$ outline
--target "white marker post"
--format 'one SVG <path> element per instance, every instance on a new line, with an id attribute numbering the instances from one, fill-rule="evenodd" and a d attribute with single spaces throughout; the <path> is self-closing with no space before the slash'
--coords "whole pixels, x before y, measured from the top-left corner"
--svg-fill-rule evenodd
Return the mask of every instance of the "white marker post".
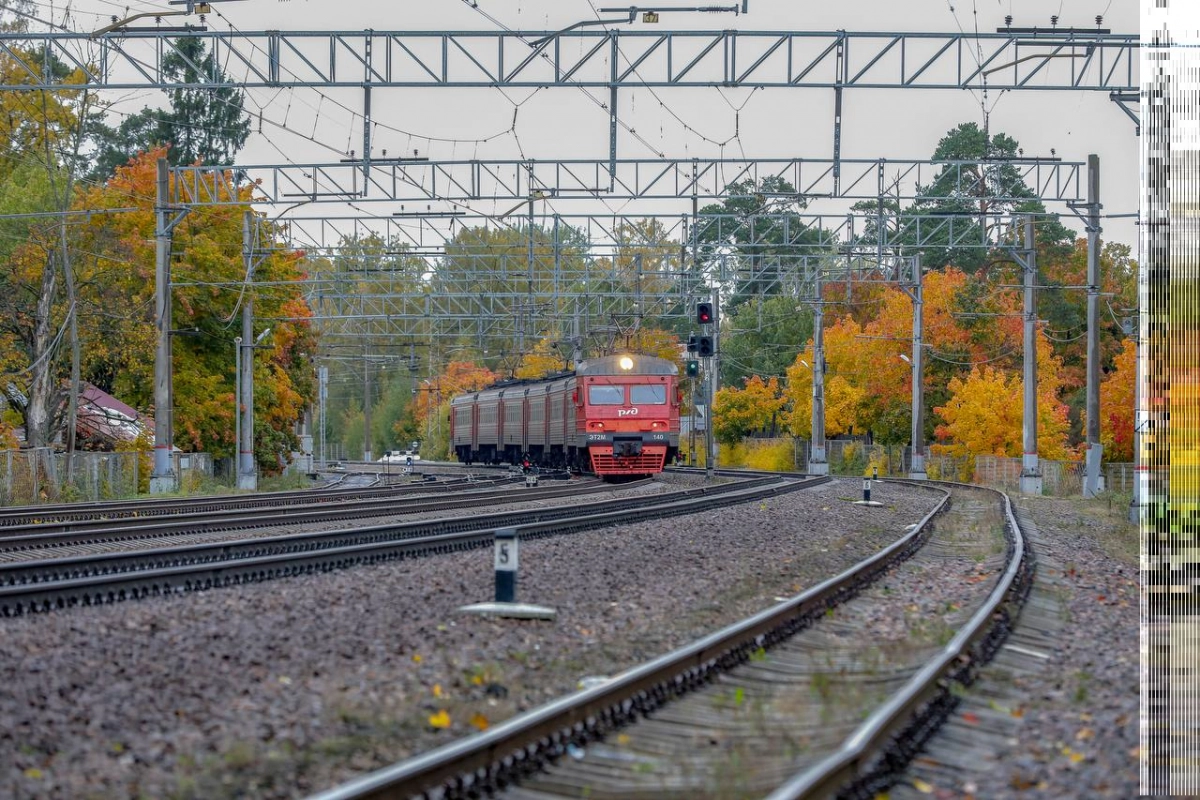
<path id="1" fill-rule="evenodd" d="M 495 602 L 500 603 L 515 603 L 516 580 L 518 565 L 519 541 L 515 528 L 503 528 L 495 531 Z"/>
<path id="2" fill-rule="evenodd" d="M 884 504 L 871 500 L 871 487 L 872 479 L 868 477 L 864 477 L 863 482 L 863 499 L 859 501 L 854 501 L 856 505 L 861 505 L 875 507 L 881 506 Z"/>
<path id="3" fill-rule="evenodd" d="M 522 619 L 555 620 L 556 610 L 547 607 L 515 602 L 517 573 L 519 565 L 519 536 L 516 528 L 503 528 L 494 530 L 495 602 L 486 602 L 460 607 L 459 612 L 496 617 Z"/>

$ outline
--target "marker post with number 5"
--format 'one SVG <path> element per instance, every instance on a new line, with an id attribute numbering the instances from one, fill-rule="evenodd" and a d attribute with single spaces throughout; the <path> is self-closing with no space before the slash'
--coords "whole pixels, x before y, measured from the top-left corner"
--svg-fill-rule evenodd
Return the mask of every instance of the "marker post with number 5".
<path id="1" fill-rule="evenodd" d="M 519 543 L 516 528 L 504 528 L 495 530 L 495 603 L 515 603 Z"/>
<path id="2" fill-rule="evenodd" d="M 554 620 L 557 612 L 552 608 L 526 603 L 519 603 L 515 601 L 517 579 L 519 538 L 517 528 L 502 528 L 494 530 L 495 601 L 480 603 L 460 607 L 459 612 L 494 617 L 533 620 Z"/>

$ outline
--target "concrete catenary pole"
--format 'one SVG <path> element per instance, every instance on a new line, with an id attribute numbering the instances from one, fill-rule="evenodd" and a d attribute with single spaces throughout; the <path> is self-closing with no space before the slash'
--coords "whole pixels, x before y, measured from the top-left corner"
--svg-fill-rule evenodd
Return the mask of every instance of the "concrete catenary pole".
<path id="1" fill-rule="evenodd" d="M 709 360 L 709 367 L 707 373 L 708 390 L 706 399 L 707 409 L 705 425 L 706 465 L 706 479 L 712 479 L 715 474 L 716 450 L 714 432 L 714 410 L 719 381 L 720 325 L 719 291 L 714 290 L 711 295 L 713 306 L 713 323 L 711 329 L 713 348 L 713 354 Z"/>
<path id="2" fill-rule="evenodd" d="M 1034 221 L 1031 216 L 1025 218 L 1024 231 L 1025 256 L 1024 271 L 1024 334 L 1023 351 L 1024 359 L 1023 382 L 1023 444 L 1022 471 L 1018 482 L 1021 493 L 1041 495 L 1042 491 L 1042 475 L 1038 455 L 1037 432 L 1037 375 L 1036 354 L 1037 350 L 1036 253 L 1034 234 Z"/>
<path id="3" fill-rule="evenodd" d="M 364 353 L 363 367 L 364 383 L 364 399 L 363 403 L 364 423 L 363 462 L 369 462 L 373 460 L 371 428 L 372 422 L 371 418 L 372 404 L 371 397 L 372 393 L 371 382 L 371 363 L 369 357 Z"/>
<path id="4" fill-rule="evenodd" d="M 913 263 L 914 277 L 914 285 L 912 297 L 914 310 L 913 323 L 912 362 L 911 461 L 909 475 L 909 479 L 922 480 L 927 479 L 925 464 L 923 402 L 923 278 L 920 257 L 916 256 Z"/>
<path id="5" fill-rule="evenodd" d="M 811 449 L 806 473 L 812 475 L 826 475 L 830 472 L 826 454 L 824 392 L 824 380 L 825 366 L 823 338 L 823 303 L 821 269 L 819 264 L 815 268 L 814 283 L 815 296 L 814 309 L 814 330 L 813 337 L 812 390 Z"/>
<path id="6" fill-rule="evenodd" d="M 173 438 L 173 423 L 171 403 L 171 307 L 170 280 L 171 222 L 169 201 L 169 175 L 167 161 L 160 158 L 157 163 L 156 196 L 156 259 L 155 264 L 156 296 L 155 311 L 157 342 L 155 361 L 155 437 L 153 469 L 150 480 L 150 493 L 155 494 L 173 492 L 177 486 L 176 476 L 172 468 L 171 449 Z"/>
<path id="7" fill-rule="evenodd" d="M 242 306 L 242 320 L 241 347 L 247 349 L 241 360 L 241 420 L 237 484 L 239 489 L 257 490 L 257 474 L 254 456 L 254 384 L 253 377 L 255 337 L 253 331 L 254 309 L 254 297 L 252 288 L 254 260 L 251 211 L 243 214 L 243 240 L 244 278 L 248 285 L 244 294 Z"/>
<path id="8" fill-rule="evenodd" d="M 1088 158 L 1087 216 L 1087 340 L 1086 363 L 1086 436 L 1087 446 L 1083 487 L 1083 497 L 1093 497 L 1103 490 L 1101 475 L 1101 464 L 1103 449 L 1100 439 L 1100 358 L 1099 335 L 1099 304 L 1100 282 L 1099 247 L 1100 223 L 1099 156 L 1091 153 Z"/>

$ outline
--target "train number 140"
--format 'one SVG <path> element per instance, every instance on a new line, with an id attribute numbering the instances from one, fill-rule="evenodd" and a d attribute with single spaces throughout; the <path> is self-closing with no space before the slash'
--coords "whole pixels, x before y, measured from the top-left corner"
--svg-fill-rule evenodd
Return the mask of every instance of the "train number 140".
<path id="1" fill-rule="evenodd" d="M 639 410 L 637 407 L 626 409 L 618 409 L 618 417 L 635 416 L 637 415 Z"/>

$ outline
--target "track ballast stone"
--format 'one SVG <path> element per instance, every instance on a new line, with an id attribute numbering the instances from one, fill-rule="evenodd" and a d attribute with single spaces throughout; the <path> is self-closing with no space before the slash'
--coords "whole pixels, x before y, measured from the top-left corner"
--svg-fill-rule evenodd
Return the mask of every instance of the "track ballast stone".
<path id="1" fill-rule="evenodd" d="M 0 795 L 18 797 L 297 798 L 452 740 L 573 690 L 585 676 L 608 675 L 663 653 L 809 587 L 891 542 L 935 504 L 939 496 L 927 490 L 880 483 L 873 492 L 884 508 L 856 507 L 862 482 L 850 479 L 717 511 L 522 543 L 517 598 L 557 608 L 557 622 L 503 621 L 459 615 L 458 606 L 492 598 L 492 553 L 482 550 L 166 598 L 3 620 L 0 708 Z"/>

